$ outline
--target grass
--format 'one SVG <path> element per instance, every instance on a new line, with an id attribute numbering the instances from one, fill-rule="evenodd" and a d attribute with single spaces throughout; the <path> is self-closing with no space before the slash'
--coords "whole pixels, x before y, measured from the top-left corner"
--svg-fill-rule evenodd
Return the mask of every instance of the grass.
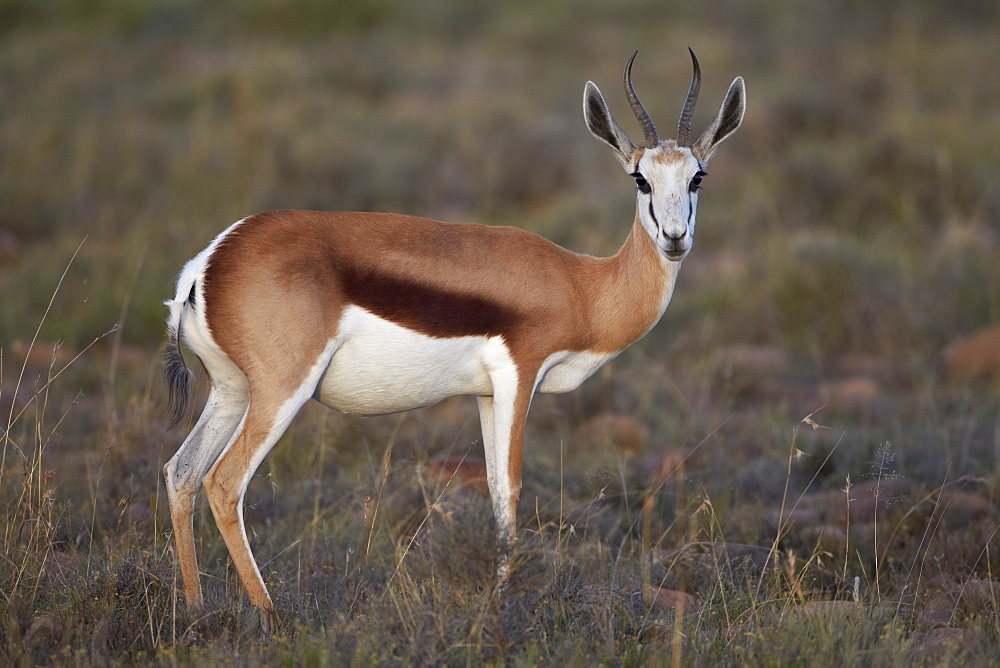
<path id="1" fill-rule="evenodd" d="M 612 10 L 597 1 L 471 8 L 461 3 L 360 3 L 355 10 L 311 1 L 294 13 L 266 0 L 231 5 L 0 1 L 0 88 L 10 103 L 0 119 L 0 475 L 0 655 L 6 663 L 483 664 L 987 664 L 997 655 L 1000 426 L 996 389 L 946 379 L 940 365 L 943 348 L 969 332 L 1000 321 L 997 161 L 996 9 L 992 3 L 829 5 L 699 3 L 668 14 L 647 1 Z M 195 520 L 208 606 L 203 616 L 188 614 L 180 597 L 160 472 L 194 418 L 169 433 L 158 355 L 170 281 L 182 264 L 232 221 L 267 207 L 380 210 L 526 227 L 578 251 L 607 255 L 622 241 L 633 210 L 629 180 L 583 126 L 578 97 L 587 78 L 599 83 L 623 127 L 634 129 L 616 84 L 627 54 L 639 47 L 635 84 L 659 126 L 670 128 L 686 88 L 688 43 L 698 52 L 706 75 L 694 130 L 705 127 L 733 75 L 746 77 L 750 105 L 745 125 L 713 161 L 701 205 L 696 244 L 665 317 L 654 331 L 571 395 L 537 397 L 529 421 L 517 544 L 509 592 L 498 600 L 489 502 L 461 479 L 436 472 L 440 456 L 481 457 L 475 403 L 467 397 L 401 416 L 361 420 L 309 405 L 261 468 L 246 495 L 248 535 L 285 626 L 263 639 L 204 503 Z"/>

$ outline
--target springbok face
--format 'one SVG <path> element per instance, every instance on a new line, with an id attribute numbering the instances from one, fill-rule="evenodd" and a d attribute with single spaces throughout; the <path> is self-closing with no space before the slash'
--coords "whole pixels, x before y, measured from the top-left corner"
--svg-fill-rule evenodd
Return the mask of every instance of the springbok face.
<path id="1" fill-rule="evenodd" d="M 699 189 L 709 161 L 721 143 L 738 129 L 745 113 L 745 89 L 743 79 L 739 76 L 732 82 L 718 114 L 694 145 L 690 141 L 690 126 L 700 87 L 701 76 L 699 62 L 690 48 L 694 71 L 688 95 L 679 120 L 677 139 L 660 141 L 654 124 L 636 95 L 631 79 L 631 67 L 636 54 L 629 59 L 624 72 L 624 83 L 627 99 L 643 130 L 645 145 L 640 147 L 635 146 L 613 118 L 597 86 L 591 82 L 587 83 L 584 94 L 584 112 L 587 125 L 592 134 L 609 146 L 627 173 L 635 179 L 637 190 L 637 215 L 643 226 L 664 257 L 672 261 L 682 260 L 692 248 Z"/>

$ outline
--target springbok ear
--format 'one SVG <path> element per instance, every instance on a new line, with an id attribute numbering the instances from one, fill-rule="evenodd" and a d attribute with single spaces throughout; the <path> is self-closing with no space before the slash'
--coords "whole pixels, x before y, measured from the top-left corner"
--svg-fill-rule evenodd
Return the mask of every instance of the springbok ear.
<path id="1" fill-rule="evenodd" d="M 693 146 L 692 151 L 703 163 L 707 164 L 721 143 L 738 129 L 742 122 L 746 106 L 746 97 L 744 81 L 742 77 L 737 77 L 732 83 L 718 113 L 709 126 Z"/>
<path id="2" fill-rule="evenodd" d="M 587 127 L 594 136 L 609 146 L 618 160 L 626 171 L 631 171 L 631 160 L 637 148 L 614 120 L 597 86 L 592 82 L 588 81 L 585 87 L 583 102 L 584 113 Z"/>

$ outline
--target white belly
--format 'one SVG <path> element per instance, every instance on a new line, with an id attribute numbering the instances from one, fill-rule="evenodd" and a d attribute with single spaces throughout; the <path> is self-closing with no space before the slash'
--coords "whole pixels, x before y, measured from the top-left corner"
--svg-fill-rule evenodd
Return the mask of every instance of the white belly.
<path id="1" fill-rule="evenodd" d="M 433 404 L 448 397 L 460 395 L 491 395 L 493 391 L 488 369 L 511 361 L 509 354 L 500 337 L 475 336 L 448 338 L 432 338 L 378 317 L 363 309 L 352 306 L 345 310 L 337 334 L 338 347 L 317 388 L 315 398 L 326 405 L 344 412 L 362 415 L 375 415 L 399 412 Z"/>

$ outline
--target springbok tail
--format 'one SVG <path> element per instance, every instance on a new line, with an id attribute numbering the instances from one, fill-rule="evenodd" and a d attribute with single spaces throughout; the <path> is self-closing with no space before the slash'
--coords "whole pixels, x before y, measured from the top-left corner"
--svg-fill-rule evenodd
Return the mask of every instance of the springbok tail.
<path id="1" fill-rule="evenodd" d="M 182 301 L 171 301 L 166 304 L 172 309 L 168 321 L 168 339 L 164 354 L 164 373 L 168 388 L 168 398 L 170 421 L 167 430 L 171 429 L 179 423 L 187 411 L 190 400 L 190 395 L 192 375 L 185 362 L 180 346 L 179 337 L 182 313 L 186 302 Z"/>

